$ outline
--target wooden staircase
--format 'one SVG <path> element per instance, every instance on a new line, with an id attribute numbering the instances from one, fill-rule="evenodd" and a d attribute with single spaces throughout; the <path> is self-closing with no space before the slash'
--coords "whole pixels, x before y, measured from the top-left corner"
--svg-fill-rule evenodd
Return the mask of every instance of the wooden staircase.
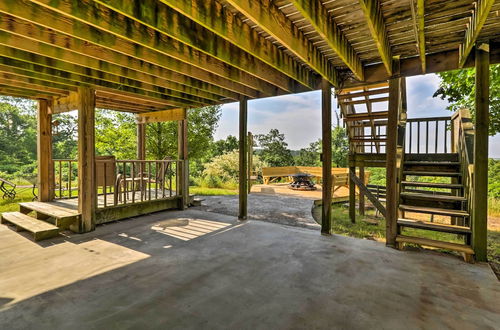
<path id="1" fill-rule="evenodd" d="M 458 153 L 449 153 L 445 154 L 406 154 L 403 165 L 399 208 L 401 217 L 397 220 L 398 230 L 397 242 L 400 249 L 406 243 L 416 244 L 460 252 L 464 257 L 466 261 L 471 261 L 474 252 L 470 245 L 472 232 L 466 196 L 464 195 L 465 189 L 462 179 L 462 169 Z M 450 238 L 456 237 L 464 242 L 460 244 L 439 239 L 431 239 L 417 236 L 419 231 L 432 231 L 451 234 Z M 405 234 L 405 228 L 415 229 L 410 236 Z"/>
<path id="2" fill-rule="evenodd" d="M 75 210 L 65 205 L 62 205 L 56 202 L 28 202 L 19 204 L 20 208 L 20 212 L 6 212 L 1 214 L 0 222 L 3 224 L 14 226 L 17 231 L 27 231 L 32 234 L 35 241 L 46 239 L 57 236 L 61 230 L 68 229 L 74 223 L 78 221 L 80 214 Z"/>

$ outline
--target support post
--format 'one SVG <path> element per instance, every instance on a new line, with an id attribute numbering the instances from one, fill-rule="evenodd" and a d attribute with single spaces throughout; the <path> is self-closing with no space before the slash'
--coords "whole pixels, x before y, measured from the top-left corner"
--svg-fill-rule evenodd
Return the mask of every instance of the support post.
<path id="1" fill-rule="evenodd" d="M 146 135 L 146 124 L 144 123 L 137 123 L 137 159 L 140 160 L 145 160 L 146 158 L 146 147 L 145 143 Z"/>
<path id="2" fill-rule="evenodd" d="M 397 158 L 398 127 L 401 99 L 401 78 L 397 77 L 389 79 L 389 95 L 387 132 L 386 155 L 386 246 L 396 247 L 397 226 L 398 212 L 398 203 L 399 199 L 398 192 L 398 184 L 397 180 L 398 176 Z M 394 59 L 393 64 L 396 68 L 392 71 L 396 74 L 399 74 L 399 59 Z"/>
<path id="3" fill-rule="evenodd" d="M 78 188 L 79 192 L 78 197 L 78 209 L 81 216 L 81 220 L 75 230 L 81 233 L 91 231 L 95 229 L 95 213 L 97 206 L 97 199 L 95 169 L 95 90 L 85 87 L 79 87 L 78 90 L 77 106 L 78 110 Z"/>
<path id="4" fill-rule="evenodd" d="M 53 198 L 53 176 L 52 153 L 52 124 L 51 101 L 42 99 L 38 101 L 37 130 L 37 149 L 38 171 L 37 185 L 38 187 L 38 201 L 43 202 L 51 201 Z"/>
<path id="5" fill-rule="evenodd" d="M 475 83 L 476 87 L 475 92 L 475 129 L 474 152 L 474 189 L 472 226 L 472 246 L 475 252 L 475 257 L 477 261 L 487 261 L 487 231 L 488 197 L 488 142 L 489 112 L 489 45 L 485 43 L 476 45 L 475 60 Z"/>
<path id="6" fill-rule="evenodd" d="M 332 105 L 332 96 L 331 89 L 332 87 L 326 79 L 323 79 L 321 84 L 322 88 L 322 180 L 323 184 L 322 191 L 322 203 L 323 201 L 321 232 L 324 235 L 331 235 L 331 223 L 332 183 Z"/>
<path id="7" fill-rule="evenodd" d="M 248 189 L 247 191 L 248 179 L 247 174 L 248 158 L 247 160 L 248 155 L 247 130 L 248 104 L 248 101 L 245 97 L 244 99 L 240 101 L 239 114 L 239 211 L 238 220 L 247 220 L 247 209 Z"/>
<path id="8" fill-rule="evenodd" d="M 178 154 L 179 158 L 182 162 L 179 173 L 180 175 L 180 185 L 181 205 L 180 209 L 185 209 L 188 207 L 189 193 L 189 173 L 188 150 L 188 140 L 187 111 L 185 111 L 184 119 L 178 121 Z"/>
<path id="9" fill-rule="evenodd" d="M 359 214 L 363 216 L 365 215 L 365 197 L 364 193 L 360 188 L 359 193 Z M 365 170 L 364 165 L 360 165 L 359 168 L 359 178 L 364 185 L 365 183 Z"/>
<path id="10" fill-rule="evenodd" d="M 251 193 L 252 181 L 253 158 L 253 136 L 251 132 L 248 132 L 248 141 L 247 139 L 248 147 L 248 167 L 247 171 L 248 189 L 248 194 L 250 194 Z"/>
<path id="11" fill-rule="evenodd" d="M 356 175 L 356 167 L 354 166 L 350 166 L 349 169 L 349 217 L 352 223 L 355 223 L 356 219 L 356 188 L 354 180 L 351 178 Z"/>

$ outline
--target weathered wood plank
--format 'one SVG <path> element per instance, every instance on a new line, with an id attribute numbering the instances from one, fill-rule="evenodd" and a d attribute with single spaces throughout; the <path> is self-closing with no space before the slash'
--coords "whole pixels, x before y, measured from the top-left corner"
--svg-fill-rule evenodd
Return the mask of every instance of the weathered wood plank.
<path id="1" fill-rule="evenodd" d="M 323 182 L 322 191 L 322 197 L 323 205 L 322 212 L 321 233 L 325 235 L 331 235 L 332 227 L 331 223 L 332 219 L 332 212 L 331 208 L 332 198 L 332 137 L 332 87 L 328 81 L 324 79 L 322 82 L 322 184 Z"/>
<path id="2" fill-rule="evenodd" d="M 472 245 L 478 261 L 487 261 L 487 231 L 488 209 L 488 159 L 489 115 L 489 84 L 490 80 L 489 67 L 489 44 L 480 44 L 476 46 L 475 60 L 476 58 L 475 97 L 475 122 L 474 161 L 473 202 L 472 225 L 473 234 L 472 237 Z"/>
<path id="3" fill-rule="evenodd" d="M 136 119 L 137 123 L 144 124 L 152 123 L 156 122 L 177 121 L 186 119 L 186 108 L 176 108 L 178 109 L 173 109 L 162 111 L 158 111 L 146 113 L 137 114 Z"/>
<path id="4" fill-rule="evenodd" d="M 225 0 L 240 12 L 257 24 L 261 28 L 276 39 L 290 51 L 306 63 L 334 86 L 339 87 L 339 79 L 336 70 L 320 52 L 318 48 L 309 40 L 305 36 L 281 10 L 270 0 Z"/>
<path id="5" fill-rule="evenodd" d="M 355 173 L 350 171 L 350 180 L 359 188 L 360 192 L 360 197 L 363 193 L 378 210 L 385 218 L 386 214 L 386 209 L 383 205 L 373 193 L 365 186 L 364 182 L 364 178 L 361 178 L 361 174 L 359 179 Z M 360 174 L 362 173 L 360 170 Z"/>
<path id="6" fill-rule="evenodd" d="M 238 216 L 239 220 L 247 220 L 248 189 L 247 187 L 248 183 L 247 172 L 248 161 L 247 156 L 248 156 L 247 151 L 248 146 L 247 139 L 247 132 L 248 128 L 247 123 L 248 119 L 248 102 L 245 98 L 244 100 L 240 101 L 239 108 L 239 214 Z"/>
<path id="7" fill-rule="evenodd" d="M 52 117 L 51 102 L 48 100 L 38 100 L 37 125 L 37 150 L 38 172 L 38 200 L 42 202 L 50 201 L 52 198 L 52 175 L 53 171 L 52 166 Z"/>

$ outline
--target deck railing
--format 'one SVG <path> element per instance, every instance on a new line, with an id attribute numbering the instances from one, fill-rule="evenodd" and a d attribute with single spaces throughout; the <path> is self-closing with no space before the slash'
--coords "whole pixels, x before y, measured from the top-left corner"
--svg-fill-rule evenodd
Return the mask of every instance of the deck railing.
<path id="1" fill-rule="evenodd" d="M 97 206 L 100 208 L 167 198 L 179 195 L 178 189 L 182 160 L 116 160 L 112 157 L 100 157 L 95 160 Z M 65 199 L 78 197 L 78 161 L 71 159 L 53 159 L 53 181 L 52 186 L 54 199 Z"/>
<path id="2" fill-rule="evenodd" d="M 451 123 L 451 117 L 430 117 L 428 118 L 413 118 L 407 120 L 406 135 L 407 135 L 406 148 L 406 153 L 420 154 L 421 153 L 450 153 L 452 149 L 452 143 L 450 127 Z"/>

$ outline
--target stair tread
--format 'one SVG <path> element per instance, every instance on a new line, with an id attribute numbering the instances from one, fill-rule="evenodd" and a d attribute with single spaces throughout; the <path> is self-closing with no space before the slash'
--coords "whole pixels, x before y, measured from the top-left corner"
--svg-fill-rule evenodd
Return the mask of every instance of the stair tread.
<path id="1" fill-rule="evenodd" d="M 33 233 L 37 233 L 49 231 L 59 231 L 58 227 L 44 221 L 36 219 L 22 213 L 18 212 L 6 212 L 2 214 L 2 222 L 6 221 Z"/>
<path id="2" fill-rule="evenodd" d="M 430 194 L 421 193 L 409 192 L 401 192 L 400 196 L 408 197 L 412 197 L 428 199 L 434 200 L 459 202 L 464 201 L 466 201 L 466 198 L 461 196 L 444 195 Z"/>
<path id="3" fill-rule="evenodd" d="M 53 204 L 54 203 L 36 202 L 25 202 L 23 203 L 19 203 L 20 207 L 41 213 L 50 216 L 57 218 L 72 217 L 78 216 L 81 214 L 76 210 L 65 207 Z"/>
<path id="4" fill-rule="evenodd" d="M 416 160 L 418 161 L 405 161 L 404 164 L 407 165 L 428 165 L 451 166 L 460 165 L 460 162 L 450 161 L 420 161 Z"/>
<path id="5" fill-rule="evenodd" d="M 411 243 L 445 249 L 461 252 L 472 255 L 474 254 L 474 250 L 468 245 L 439 241 L 430 239 L 403 235 L 399 235 L 395 238 L 397 242 Z"/>
<path id="6" fill-rule="evenodd" d="M 440 215 L 453 216 L 464 217 L 469 215 L 466 211 L 458 210 L 447 209 L 437 208 L 428 207 L 416 206 L 401 204 L 399 205 L 400 209 L 409 212 L 425 213 L 432 214 Z"/>
<path id="7" fill-rule="evenodd" d="M 402 185 L 415 186 L 419 187 L 440 188 L 459 189 L 463 187 L 463 185 L 461 184 L 440 183 L 426 182 L 404 181 L 403 182 L 402 180 Z"/>
<path id="8" fill-rule="evenodd" d="M 444 224 L 432 222 L 417 220 L 401 218 L 397 221 L 399 225 L 403 225 L 409 227 L 422 229 L 426 229 L 444 232 L 462 234 L 466 234 L 471 233 L 471 229 L 469 227 L 453 225 L 449 224 Z"/>
<path id="9" fill-rule="evenodd" d="M 432 177 L 433 176 L 451 176 L 455 177 L 457 176 L 461 176 L 461 173 L 457 172 L 445 172 L 425 171 L 415 171 L 411 170 L 413 171 L 403 171 L 404 176 L 405 175 L 422 176 L 428 176 Z"/>

